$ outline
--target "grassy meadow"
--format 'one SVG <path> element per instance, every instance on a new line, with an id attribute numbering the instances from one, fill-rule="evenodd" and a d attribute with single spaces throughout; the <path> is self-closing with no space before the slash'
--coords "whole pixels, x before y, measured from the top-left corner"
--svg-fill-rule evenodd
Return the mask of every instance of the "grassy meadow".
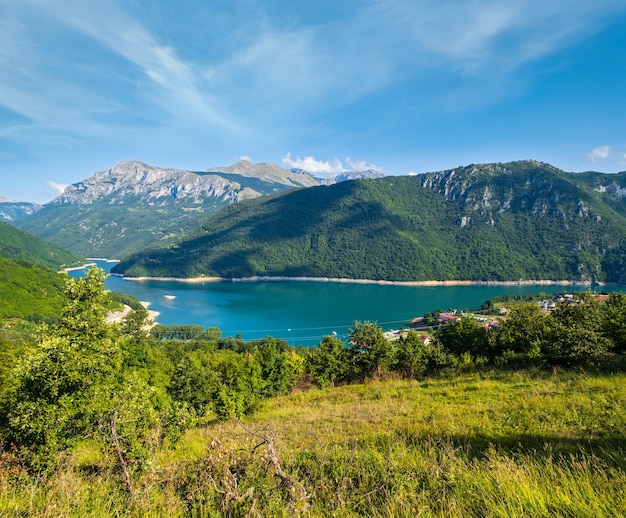
<path id="1" fill-rule="evenodd" d="M 86 442 L 66 456 L 53 473 L 29 475 L 8 453 L 0 461 L 0 516 L 349 516 L 412 517 L 416 516 L 537 517 L 545 516 L 580 517 L 624 516 L 626 505 L 626 375 L 562 371 L 500 371 L 492 370 L 414 381 L 392 379 L 333 388 L 304 390 L 265 401 L 250 417 L 191 430 L 173 448 L 161 449 L 146 472 L 135 475 L 133 492 L 129 493 L 107 458 Z"/>

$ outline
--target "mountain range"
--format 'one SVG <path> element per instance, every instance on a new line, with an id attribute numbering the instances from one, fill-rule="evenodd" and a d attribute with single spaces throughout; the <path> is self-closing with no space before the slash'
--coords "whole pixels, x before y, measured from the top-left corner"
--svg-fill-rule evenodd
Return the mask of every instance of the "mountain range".
<path id="1" fill-rule="evenodd" d="M 167 247 L 135 254 L 117 265 L 112 271 L 129 276 L 180 277 L 214 276 L 233 278 L 261 276 L 320 277 L 401 281 L 448 280 L 496 281 L 551 280 L 626 282 L 626 174 L 567 173 L 545 163 L 530 160 L 500 164 L 474 165 L 419 175 L 360 180 L 296 190 L 248 200 L 225 208 L 208 220 L 190 236 Z"/>
<path id="2" fill-rule="evenodd" d="M 245 159 L 230 166 L 212 168 L 202 172 L 174 169 L 163 169 L 135 161 L 122 162 L 111 168 L 94 174 L 85 180 L 67 187 L 63 193 L 30 216 L 16 220 L 15 224 L 24 230 L 81 255 L 91 257 L 122 257 L 151 246 L 162 246 L 173 242 L 198 227 L 200 223 L 227 205 L 296 188 L 307 187 L 347 180 L 356 177 L 375 177 L 381 174 L 374 171 L 343 173 L 334 178 L 321 180 L 302 170 L 286 170 L 274 164 L 255 164 Z"/>
<path id="3" fill-rule="evenodd" d="M 129 276 L 242 278 L 259 276 L 320 277 L 396 281 L 467 280 L 482 281 L 565 280 L 626 283 L 626 173 L 568 173 L 542 162 L 530 161 L 474 165 L 411 176 L 382 176 L 374 171 L 355 172 L 324 181 L 302 170 L 287 170 L 273 164 L 254 164 L 247 161 L 199 172 L 153 167 L 136 161 L 124 162 L 68 187 L 63 194 L 34 213 L 12 223 L 22 229 L 83 256 L 122 258 L 113 271 Z"/>

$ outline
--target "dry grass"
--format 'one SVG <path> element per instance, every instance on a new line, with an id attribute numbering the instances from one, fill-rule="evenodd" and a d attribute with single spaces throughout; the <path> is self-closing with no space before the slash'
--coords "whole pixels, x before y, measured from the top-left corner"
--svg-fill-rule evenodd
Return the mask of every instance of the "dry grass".
<path id="1" fill-rule="evenodd" d="M 228 422 L 189 432 L 175 449 L 162 452 L 151 471 L 138 478 L 136 495 L 125 494 L 118 473 L 85 469 L 86 460 L 70 459 L 61 472 L 47 478 L 36 478 L 19 471 L 0 479 L 0 513 L 4 516 L 272 516 L 505 516 L 621 516 L 626 506 L 626 454 L 624 450 L 626 423 L 626 375 L 595 375 L 566 372 L 486 372 L 415 382 L 393 380 L 297 393 L 267 401 L 257 413 L 243 422 Z"/>

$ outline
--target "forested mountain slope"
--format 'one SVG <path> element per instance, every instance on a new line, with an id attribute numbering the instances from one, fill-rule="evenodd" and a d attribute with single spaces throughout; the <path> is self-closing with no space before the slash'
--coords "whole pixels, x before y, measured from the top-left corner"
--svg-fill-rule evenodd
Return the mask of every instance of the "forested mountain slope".
<path id="1" fill-rule="evenodd" d="M 0 257 L 0 319 L 12 318 L 17 317 L 37 321 L 43 318 L 58 317 L 66 299 L 64 292 L 65 284 L 65 276 L 47 268 L 24 260 L 17 260 Z"/>
<path id="2" fill-rule="evenodd" d="M 62 267 L 67 267 L 79 265 L 84 263 L 83 257 L 67 251 L 58 246 L 49 243 L 35 236 L 16 228 L 10 224 L 0 221 L 0 256 L 13 259 L 21 259 L 26 260 L 58 270 Z"/>
<path id="3" fill-rule="evenodd" d="M 447 171 L 411 176 L 352 181 L 334 185 L 309 188 L 229 206 L 207 221 L 194 237 L 167 248 L 138 254 L 117 265 L 112 271 L 130 276 L 165 276 L 180 277 L 213 276 L 232 278 L 255 276 L 298 276 L 405 281 L 440 280 L 512 281 L 523 280 L 563 280 L 624 282 L 626 278 L 626 222 L 623 193 L 626 186 L 626 174 L 610 175 L 591 173 L 582 175 L 563 172 L 549 165 L 532 160 L 505 164 L 474 165 Z"/>

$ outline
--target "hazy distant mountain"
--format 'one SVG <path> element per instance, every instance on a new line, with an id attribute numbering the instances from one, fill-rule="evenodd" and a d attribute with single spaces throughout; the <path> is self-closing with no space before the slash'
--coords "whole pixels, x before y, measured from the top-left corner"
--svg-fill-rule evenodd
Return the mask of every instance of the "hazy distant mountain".
<path id="1" fill-rule="evenodd" d="M 201 275 L 226 277 L 273 276 L 298 276 L 378 279 L 403 281 L 422 280 L 565 280 L 626 282 L 626 172 L 613 175 L 598 173 L 573 174 L 533 160 L 503 164 L 475 165 L 420 175 L 391 177 L 342 183 L 289 192 L 230 206 L 211 218 L 193 237 L 167 249 L 138 254 L 116 266 L 115 271 L 132 276 L 159 276 L 192 277 Z"/>
<path id="2" fill-rule="evenodd" d="M 330 185 L 350 180 L 361 179 L 381 178 L 385 176 L 382 172 L 371 169 L 360 171 L 344 171 L 325 178 L 319 179 L 318 184 L 321 185 Z M 290 169 L 291 172 L 302 174 L 310 174 L 301 169 Z"/>
<path id="3" fill-rule="evenodd" d="M 77 253 L 91 257 L 119 257 L 149 246 L 166 244 L 195 228 L 204 220 L 226 205 L 295 188 L 319 185 L 321 181 L 308 173 L 290 171 L 273 164 L 254 164 L 244 159 L 230 166 L 211 168 L 202 172 L 174 169 L 162 169 L 136 161 L 122 162 L 109 169 L 96 173 L 87 179 L 67 187 L 64 193 L 31 216 L 18 222 L 21 228 Z"/>
<path id="4" fill-rule="evenodd" d="M 43 206 L 35 203 L 11 201 L 0 197 L 0 221 L 6 221 L 10 222 L 19 220 L 29 216 L 40 210 Z"/>

